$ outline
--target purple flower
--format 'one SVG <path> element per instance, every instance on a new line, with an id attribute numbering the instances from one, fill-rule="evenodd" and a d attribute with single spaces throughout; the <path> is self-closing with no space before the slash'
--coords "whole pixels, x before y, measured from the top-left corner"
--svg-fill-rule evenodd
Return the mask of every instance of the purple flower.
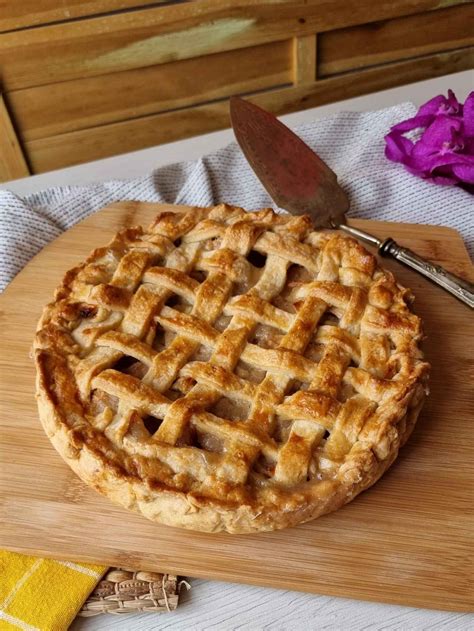
<path id="1" fill-rule="evenodd" d="M 464 105 L 458 102 L 453 92 L 449 89 L 447 98 L 441 95 L 435 97 L 420 107 L 416 116 L 393 126 L 385 138 L 386 143 L 385 154 L 389 160 L 403 164 L 407 170 L 417 176 L 441 185 L 461 185 L 471 188 L 474 183 L 474 91 L 467 98 Z M 416 141 L 406 137 L 404 133 L 420 129 L 421 135 Z"/>
<path id="2" fill-rule="evenodd" d="M 453 90 L 448 90 L 448 99 L 442 95 L 438 95 L 420 107 L 417 115 L 429 115 L 433 116 L 442 115 L 462 116 L 463 105 L 458 102 Z"/>

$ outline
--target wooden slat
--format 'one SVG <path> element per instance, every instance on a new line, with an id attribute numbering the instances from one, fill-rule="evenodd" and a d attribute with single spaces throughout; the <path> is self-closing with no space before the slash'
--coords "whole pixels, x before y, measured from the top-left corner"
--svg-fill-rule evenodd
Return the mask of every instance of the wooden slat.
<path id="1" fill-rule="evenodd" d="M 93 15 L 140 6 L 163 3 L 167 0 L 3 0 L 0 4 L 0 31 L 4 31 L 67 20 L 80 17 Z"/>
<path id="2" fill-rule="evenodd" d="M 377 20 L 434 9 L 439 4 L 429 0 L 381 0 L 375 3 L 371 0 L 360 0 L 348 3 L 337 0 L 280 1 L 240 0 L 236 2 L 229 0 L 200 0 L 104 16 L 3 34 L 0 38 L 0 78 L 6 90 L 10 90 L 105 74 L 254 45 Z M 442 0 L 442 4 L 457 4 L 471 0 Z"/>
<path id="3" fill-rule="evenodd" d="M 300 37 L 294 38 L 293 43 L 293 64 L 294 62 L 293 76 L 294 84 L 299 85 L 306 84 L 315 81 L 316 77 L 316 47 L 317 35 L 309 35 Z"/>
<path id="4" fill-rule="evenodd" d="M 318 42 L 318 76 L 327 76 L 354 69 L 431 53 L 454 49 L 474 44 L 474 3 L 467 5 L 452 7 L 436 11 L 348 28 L 320 34 Z"/>
<path id="5" fill-rule="evenodd" d="M 36 173 L 139 149 L 223 128 L 229 126 L 228 105 L 225 101 L 136 119 L 94 128 L 26 142 L 25 146 L 33 168 Z M 250 100 L 279 114 L 296 111 L 371 92 L 470 68 L 474 61 L 474 48 L 469 48 L 398 63 L 386 67 L 367 70 L 351 75 L 322 80 L 311 85 L 286 88 L 256 95 Z"/>
<path id="6" fill-rule="evenodd" d="M 337 512 L 298 527 L 270 533 L 235 535 L 193 532 L 158 525 L 116 505 L 82 483 L 57 454 L 39 423 L 34 393 L 34 367 L 29 355 L 37 319 L 66 270 L 78 264 L 94 248 L 108 243 L 114 233 L 127 225 L 148 225 L 160 210 L 171 208 L 129 201 L 97 212 L 50 244 L 20 273 L 0 299 L 0 546 L 29 554 L 153 570 L 288 589 L 454 611 L 473 611 L 472 568 L 471 560 L 473 524 L 472 501 L 474 435 L 472 429 L 473 393 L 469 378 L 472 356 L 473 321 L 466 306 L 410 269 L 386 258 L 383 262 L 405 286 L 414 289 L 416 311 L 422 318 L 427 338 L 423 347 L 432 366 L 429 396 L 415 430 L 394 466 L 376 485 Z M 448 228 L 354 220 L 355 225 L 382 238 L 389 236 L 449 270 L 472 279 L 472 266 L 459 234 Z M 336 623 L 332 628 L 342 631 L 359 628 L 363 625 L 341 626 Z M 468 630 L 468 618 L 463 618 L 456 628 Z M 317 620 L 306 628 L 322 629 Z M 409 631 L 411 626 L 402 624 L 401 631 Z M 154 628 L 167 627 L 159 621 Z M 235 627 L 224 623 L 220 629 Z"/>
<path id="7" fill-rule="evenodd" d="M 231 94 L 249 92 L 292 83 L 292 69 L 291 40 L 273 43 L 145 68 L 32 88 L 11 92 L 9 98 L 22 139 L 30 140 L 173 109 L 221 98 Z"/>
<path id="8" fill-rule="evenodd" d="M 0 182 L 24 177 L 29 175 L 29 170 L 11 120 L 8 113 L 3 97 L 0 94 Z"/>

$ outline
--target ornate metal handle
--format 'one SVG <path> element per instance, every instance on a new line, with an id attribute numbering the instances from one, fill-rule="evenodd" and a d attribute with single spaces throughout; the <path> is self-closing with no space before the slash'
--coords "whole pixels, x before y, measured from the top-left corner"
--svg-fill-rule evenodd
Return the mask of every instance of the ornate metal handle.
<path id="1" fill-rule="evenodd" d="M 386 256 L 390 255 L 399 261 L 414 269 L 449 292 L 457 298 L 472 308 L 474 308 L 474 284 L 464 280 L 448 272 L 442 267 L 427 261 L 410 250 L 410 249 L 399 246 L 394 240 L 389 238 L 382 242 L 378 249 L 381 255 Z"/>

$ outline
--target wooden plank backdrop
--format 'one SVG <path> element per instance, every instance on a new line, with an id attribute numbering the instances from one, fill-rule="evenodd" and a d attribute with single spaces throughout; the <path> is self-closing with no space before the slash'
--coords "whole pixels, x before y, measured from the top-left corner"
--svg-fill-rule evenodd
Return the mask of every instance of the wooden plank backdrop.
<path id="1" fill-rule="evenodd" d="M 0 300 L 0 546 L 34 554 L 153 570 L 318 593 L 454 611 L 470 611 L 474 606 L 471 579 L 473 520 L 472 507 L 474 435 L 472 431 L 473 395 L 470 384 L 471 340 L 474 332 L 468 308 L 411 270 L 385 258 L 384 264 L 395 272 L 399 281 L 414 290 L 416 310 L 424 320 L 426 357 L 432 364 L 431 391 L 415 431 L 396 462 L 376 485 L 337 512 L 301 526 L 277 532 L 252 535 L 205 534 L 164 527 L 117 506 L 82 483 L 56 453 L 39 424 L 34 396 L 34 367 L 29 356 L 36 323 L 43 305 L 50 299 L 65 270 L 80 262 L 92 248 L 107 243 L 116 230 L 126 225 L 148 224 L 160 208 L 156 205 L 130 202 L 117 204 L 92 215 L 45 248 L 14 280 Z M 458 274 L 473 279 L 473 269 L 458 232 L 441 227 L 354 221 L 356 225 L 382 237 L 389 236 Z"/>
<path id="2" fill-rule="evenodd" d="M 8 113 L 5 102 L 0 93 L 0 181 L 21 178 L 29 175 L 29 169 L 11 120 Z"/>
<path id="3" fill-rule="evenodd" d="M 7 31 L 42 24 L 48 24 L 81 17 L 91 16 L 151 5 L 167 4 L 170 0 L 20 0 L 3 0 L 0 5 L 0 31 Z M 429 11 L 458 2 L 460 0 L 442 0 L 435 2 L 424 0 L 412 2 L 408 1 L 398 2 L 399 7 L 395 6 L 397 2 L 386 1 L 378 3 L 385 5 L 382 9 L 387 17 L 392 17 L 401 11 L 406 15 L 420 11 Z M 323 9 L 333 10 L 334 1 L 318 0 L 320 5 Z M 257 3 L 262 3 L 261 0 L 248 0 L 246 1 L 233 2 L 242 6 L 247 6 Z M 357 1 L 356 5 L 369 5 L 370 0 Z M 347 9 L 356 15 L 358 15 L 353 6 Z M 277 0 L 272 4 L 280 4 L 288 0 Z M 364 11 L 364 6 L 360 9 Z"/>
<path id="4" fill-rule="evenodd" d="M 363 25 L 322 33 L 318 38 L 319 52 L 318 76 L 323 77 L 356 69 L 434 53 L 466 47 L 474 45 L 474 8 L 467 12 L 465 6 L 461 5 L 419 15 L 415 15 L 375 22 Z"/>
<path id="5" fill-rule="evenodd" d="M 228 126 L 227 98 L 233 94 L 250 95 L 279 114 L 390 87 L 474 67 L 474 4 L 473 0 L 360 0 L 354 3 L 343 0 L 222 0 L 199 0 L 169 3 L 126 0 L 53 0 L 27 1 L 5 0 L 0 3 L 0 84 L 22 152 L 35 173 L 129 151 Z M 150 133 L 135 133 L 135 127 L 148 130 L 154 123 L 160 127 Z M 207 116 L 217 105 L 218 115 Z M 13 163 L 0 177 L 15 169 Z"/>
<path id="6" fill-rule="evenodd" d="M 22 132 L 23 139 L 28 141 L 60 134 L 78 129 L 91 128 L 107 123 L 122 121 L 159 112 L 179 109 L 206 101 L 213 101 L 243 91 L 257 91 L 292 82 L 291 39 L 216 54 L 114 73 L 106 77 L 92 77 L 13 91 L 9 96 L 10 103 Z"/>
<path id="7" fill-rule="evenodd" d="M 226 100 L 126 120 L 114 123 L 27 141 L 24 145 L 34 172 L 41 172 L 113 155 L 123 152 L 125 142 L 127 152 L 229 127 L 228 104 Z M 464 70 L 474 62 L 474 48 L 467 53 L 455 51 L 392 65 L 390 74 L 385 67 L 369 69 L 359 73 L 349 83 L 346 76 L 336 77 L 312 84 L 299 84 L 253 95 L 248 99 L 277 114 L 291 112 L 398 85 L 444 74 L 446 65 L 449 64 L 453 72 Z"/>
<path id="8" fill-rule="evenodd" d="M 112 11 L 163 3 L 168 0 L 3 0 L 0 4 L 0 31 L 8 31 L 43 24 L 47 24 L 97 14 L 102 14 Z"/>

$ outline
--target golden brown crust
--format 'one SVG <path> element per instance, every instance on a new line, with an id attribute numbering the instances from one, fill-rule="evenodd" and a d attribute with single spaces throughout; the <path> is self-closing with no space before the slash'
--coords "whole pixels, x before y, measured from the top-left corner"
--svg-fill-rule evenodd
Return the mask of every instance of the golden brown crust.
<path id="1" fill-rule="evenodd" d="M 392 463 L 412 430 L 424 399 L 428 370 L 418 346 L 422 335 L 420 320 L 407 308 L 410 292 L 397 284 L 392 274 L 379 268 L 375 258 L 355 241 L 336 234 L 313 232 L 308 217 L 277 216 L 269 209 L 250 214 L 238 208 L 221 205 L 213 208 L 160 213 L 147 231 L 137 227 L 119 232 L 109 246 L 95 250 L 83 264 L 67 272 L 53 302 L 44 309 L 35 340 L 38 408 L 43 427 L 60 455 L 84 481 L 120 504 L 164 524 L 206 531 L 250 532 L 288 527 L 334 510 L 374 483 Z"/>

